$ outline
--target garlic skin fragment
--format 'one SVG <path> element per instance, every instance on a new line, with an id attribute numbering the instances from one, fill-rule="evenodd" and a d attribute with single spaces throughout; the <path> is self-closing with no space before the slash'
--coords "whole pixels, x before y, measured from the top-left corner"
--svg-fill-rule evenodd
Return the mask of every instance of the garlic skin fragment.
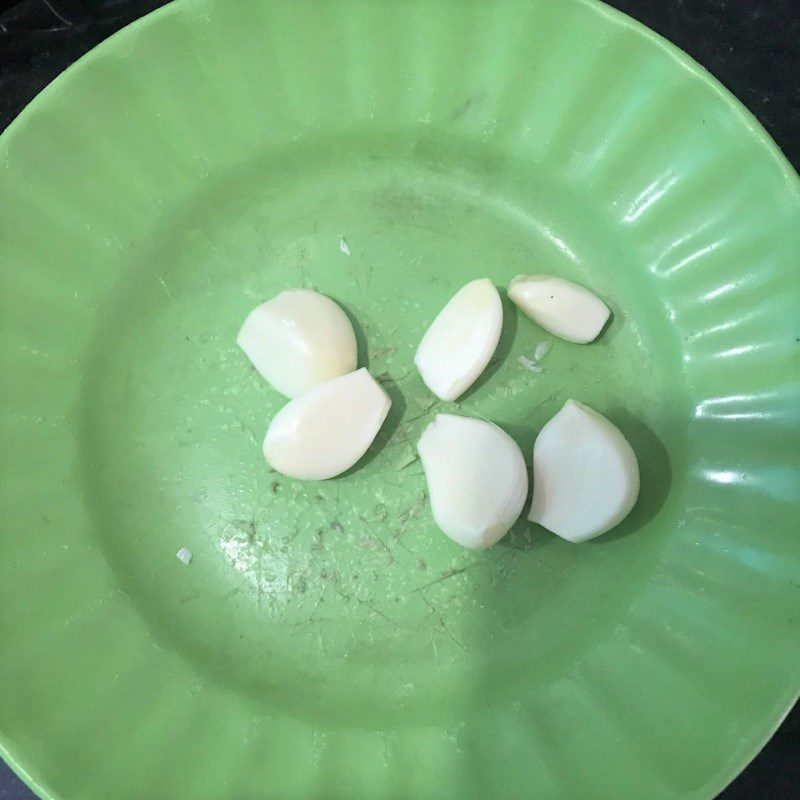
<path id="1" fill-rule="evenodd" d="M 423 432 L 418 444 L 418 450 L 426 477 L 434 520 L 440 529 L 457 544 L 470 549 L 489 548 L 503 537 L 520 516 L 526 499 L 528 486 L 527 469 L 520 448 L 512 438 L 500 428 L 484 420 L 440 413 Z"/>
<path id="2" fill-rule="evenodd" d="M 362 368 L 346 375 L 337 377 L 292 400 L 275 415 L 267 431 L 263 446 L 264 457 L 269 465 L 282 474 L 301 480 L 322 480 L 334 477 L 349 469 L 362 457 L 374 440 L 390 409 L 391 402 L 385 391 L 366 369 Z"/>
<path id="3" fill-rule="evenodd" d="M 640 486 L 639 468 L 635 453 L 621 432 L 611 422 L 594 410 L 574 400 L 568 400 L 564 406 L 541 430 L 535 442 L 533 452 L 533 499 L 528 519 L 539 524 L 564 539 L 574 542 L 582 542 L 603 534 L 621 522 L 636 504 Z"/>
<path id="4" fill-rule="evenodd" d="M 354 371 L 357 365 L 357 347 L 355 334 L 351 322 L 341 308 L 330 298 L 311 290 L 287 290 L 253 310 L 243 324 L 237 337 L 237 342 L 260 374 L 280 393 L 290 398 L 296 397 L 334 377 Z"/>
<path id="5" fill-rule="evenodd" d="M 498 344 L 502 328 L 503 316 L 502 304 L 497 290 L 490 280 L 483 278 L 468 283 L 455 294 L 434 320 L 424 335 L 415 355 L 414 361 L 427 387 L 442 400 L 454 401 L 471 386 L 487 366 Z"/>
<path id="6" fill-rule="evenodd" d="M 584 344 L 594 341 L 600 334 L 610 316 L 610 309 L 600 298 L 584 287 L 563 278 L 543 275 L 515 276 L 508 288 L 508 296 L 525 314 L 547 331 L 567 341 Z"/>

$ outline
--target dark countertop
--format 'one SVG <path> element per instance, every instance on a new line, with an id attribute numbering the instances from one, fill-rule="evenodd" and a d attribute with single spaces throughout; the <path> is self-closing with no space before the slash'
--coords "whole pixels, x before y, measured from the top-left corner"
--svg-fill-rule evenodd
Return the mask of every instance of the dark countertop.
<path id="1" fill-rule="evenodd" d="M 606 0 L 612 5 L 641 21 L 686 51 L 726 85 L 754 114 L 774 138 L 797 170 L 800 166 L 800 0 Z M 50 81 L 91 48 L 128 23 L 163 4 L 165 0 L 0 0 L 0 130 L 6 127 L 22 108 Z M 732 785 L 721 794 L 718 800 L 800 800 L 800 707 L 796 707 L 763 751 Z M 35 796 L 0 761 L 0 800 L 35 800 Z"/>

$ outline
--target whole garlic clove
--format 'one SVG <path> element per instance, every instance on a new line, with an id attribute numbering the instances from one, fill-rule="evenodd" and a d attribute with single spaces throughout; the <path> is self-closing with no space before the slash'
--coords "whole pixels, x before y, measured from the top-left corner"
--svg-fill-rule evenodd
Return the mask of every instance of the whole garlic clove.
<path id="1" fill-rule="evenodd" d="M 267 431 L 263 446 L 263 453 L 268 464 L 284 475 L 302 480 L 324 480 L 343 473 L 359 461 L 374 440 L 390 409 L 391 402 L 387 394 L 365 368 L 334 378 L 291 401 L 276 414 Z"/>
<path id="2" fill-rule="evenodd" d="M 607 419 L 592 409 L 573 400 L 568 400 L 564 406 L 540 431 L 533 449 L 533 500 L 528 518 L 561 537 L 573 542 L 582 542 L 605 533 L 623 520 L 635 505 L 640 485 L 639 469 L 635 453 L 621 432 Z"/>
<path id="3" fill-rule="evenodd" d="M 558 337 L 576 343 L 589 343 L 598 337 L 610 316 L 610 309 L 601 299 L 584 287 L 563 278 L 542 275 L 516 276 L 508 287 L 508 296 L 525 314 L 542 327 Z"/>
<path id="4" fill-rule="evenodd" d="M 438 315 L 425 333 L 416 353 L 414 361 L 425 383 L 432 392 L 445 401 L 454 401 L 471 386 L 487 366 L 497 346 L 501 333 L 503 317 L 502 304 L 495 286 L 487 279 L 479 279 L 469 283 L 456 293 Z"/>
<path id="5" fill-rule="evenodd" d="M 471 549 L 483 549 L 491 546 L 504 536 L 521 514 L 528 488 L 527 470 L 522 453 L 514 440 L 500 428 L 483 420 L 440 413 L 424 431 L 418 443 L 418 450 L 426 476 L 433 515 L 437 525 L 455 543 Z"/>
<path id="6" fill-rule="evenodd" d="M 258 371 L 277 391 L 290 398 L 298 396 L 332 378 L 352 372 L 357 367 L 357 346 L 352 324 L 340 307 L 330 298 L 311 290 L 287 290 L 253 310 L 245 321 L 237 337 L 237 342 Z"/>

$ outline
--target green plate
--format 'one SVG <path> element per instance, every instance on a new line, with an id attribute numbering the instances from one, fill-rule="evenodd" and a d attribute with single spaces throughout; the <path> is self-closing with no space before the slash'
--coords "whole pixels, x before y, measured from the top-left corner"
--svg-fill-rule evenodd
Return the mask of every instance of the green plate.
<path id="1" fill-rule="evenodd" d="M 44 797 L 65 800 L 183 800 L 497 798 L 648 800 L 710 798 L 755 754 L 792 702 L 800 683 L 798 502 L 800 189 L 797 177 L 753 118 L 697 65 L 641 26 L 595 2 L 237 2 L 184 0 L 133 25 L 81 60 L 32 103 L 0 140 L 3 449 L 0 667 L 2 755 Z M 537 430 L 571 396 L 614 419 L 634 445 L 642 467 L 642 494 L 634 513 L 614 534 L 577 547 L 523 521 L 495 548 L 478 554 L 460 549 L 434 528 L 414 447 L 419 431 L 442 409 L 484 416 L 507 428 L 529 455 Z M 233 340 L 251 307 L 289 286 L 314 286 L 341 302 L 357 323 L 363 364 L 384 382 L 395 403 L 380 440 L 355 471 L 325 483 L 297 483 L 267 471 L 259 446 L 269 420 L 285 401 L 258 378 Z M 411 364 L 422 331 L 458 286 L 485 275 L 504 287 L 514 274 L 556 272 L 590 286 L 611 303 L 614 321 L 598 343 L 584 348 L 556 340 L 540 375 L 518 364 L 547 334 L 509 308 L 498 356 L 481 382 L 456 406 L 433 402 Z M 194 553 L 189 567 L 174 557 L 181 546 Z"/>

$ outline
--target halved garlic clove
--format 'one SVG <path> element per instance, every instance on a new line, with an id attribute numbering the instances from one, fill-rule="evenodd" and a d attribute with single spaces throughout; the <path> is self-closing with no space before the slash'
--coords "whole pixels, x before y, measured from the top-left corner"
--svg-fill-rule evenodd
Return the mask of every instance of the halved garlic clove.
<path id="1" fill-rule="evenodd" d="M 387 394 L 366 369 L 362 368 L 346 375 L 334 378 L 291 401 L 278 412 L 270 424 L 263 445 L 264 456 L 269 465 L 282 474 L 302 480 L 321 480 L 335 477 L 350 468 L 364 455 L 376 436 L 388 413 L 391 403 Z"/>
<path id="2" fill-rule="evenodd" d="M 609 307 L 598 297 L 584 287 L 563 278 L 541 275 L 514 277 L 508 289 L 508 296 L 524 313 L 542 327 L 560 338 L 576 343 L 589 343 L 598 337 L 610 315 Z"/>
<path id="3" fill-rule="evenodd" d="M 245 321 L 237 337 L 237 342 L 259 372 L 277 391 L 288 397 L 296 397 L 334 377 L 352 372 L 357 367 L 357 346 L 352 324 L 340 307 L 330 298 L 311 290 L 287 290 L 253 310 Z"/>
<path id="4" fill-rule="evenodd" d="M 573 542 L 581 542 L 601 535 L 621 522 L 632 509 L 638 496 L 640 482 L 638 464 L 635 453 L 621 432 L 607 419 L 592 409 L 573 400 L 568 400 L 564 406 L 540 431 L 533 449 L 533 500 L 528 518 L 561 537 Z"/>
<path id="5" fill-rule="evenodd" d="M 428 328 L 417 350 L 414 361 L 425 383 L 432 392 L 445 401 L 454 401 L 471 386 L 487 366 L 497 346 L 502 328 L 503 314 L 501 301 L 495 286 L 487 279 L 478 279 L 467 284 L 454 295 Z"/>
<path id="6" fill-rule="evenodd" d="M 418 450 L 426 476 L 433 515 L 437 525 L 454 542 L 470 549 L 483 549 L 491 546 L 504 536 L 521 514 L 527 493 L 527 470 L 522 453 L 514 440 L 500 428 L 483 420 L 440 413 L 424 431 L 418 443 Z"/>

